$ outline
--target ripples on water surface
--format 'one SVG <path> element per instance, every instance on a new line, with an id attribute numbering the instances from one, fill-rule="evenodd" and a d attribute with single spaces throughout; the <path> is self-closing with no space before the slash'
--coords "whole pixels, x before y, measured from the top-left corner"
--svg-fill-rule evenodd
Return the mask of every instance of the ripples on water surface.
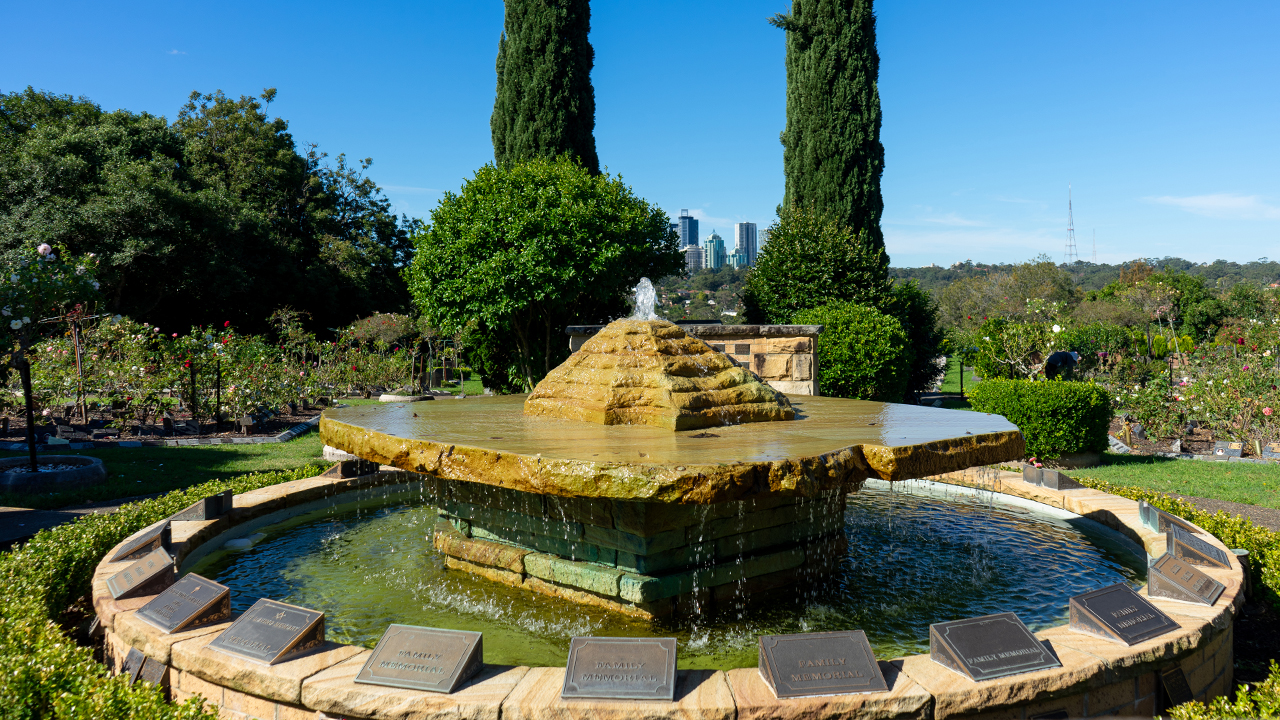
<path id="1" fill-rule="evenodd" d="M 234 610 L 243 611 L 263 596 L 325 611 L 329 639 L 372 647 L 390 622 L 484 632 L 485 661 L 496 664 L 563 665 L 572 635 L 676 636 L 679 640 L 681 668 L 755 667 L 758 635 L 854 629 L 864 630 L 880 658 L 927 652 L 928 624 L 1012 610 L 1034 630 L 1066 623 L 1069 596 L 1117 582 L 1144 583 L 1145 563 L 1090 521 L 1060 519 L 1020 507 L 990 502 L 990 494 L 954 494 L 937 486 L 912 482 L 885 489 L 881 483 L 850 497 L 846 516 L 849 550 L 836 573 L 824 581 L 750 611 L 669 624 L 654 624 L 501 585 L 443 567 L 443 558 L 427 539 L 436 520 L 435 508 L 421 501 L 390 502 L 375 508 L 323 510 L 266 530 L 267 537 L 248 551 L 213 554 L 192 570 L 231 586 Z"/>

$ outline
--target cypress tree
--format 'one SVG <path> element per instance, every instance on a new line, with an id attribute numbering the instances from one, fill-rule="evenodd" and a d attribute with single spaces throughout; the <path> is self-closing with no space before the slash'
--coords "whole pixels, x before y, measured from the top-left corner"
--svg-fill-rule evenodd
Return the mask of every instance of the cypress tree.
<path id="1" fill-rule="evenodd" d="M 594 92 L 589 78 L 595 55 L 589 41 L 590 11 L 588 0 L 506 0 L 504 32 L 500 39 L 497 61 L 497 90 L 491 125 L 496 165 L 501 166 L 534 157 L 553 158 L 567 152 L 594 175 L 600 172 L 594 137 Z"/>
<path id="2" fill-rule="evenodd" d="M 786 31 L 787 123 L 781 138 L 784 149 L 785 194 L 783 207 L 804 206 L 826 214 L 867 238 L 875 247 L 884 248 L 880 224 L 883 207 L 881 180 L 885 154 L 880 139 L 881 112 L 877 86 L 879 58 L 876 46 L 873 0 L 793 0 L 790 14 L 774 16 L 770 22 Z"/>

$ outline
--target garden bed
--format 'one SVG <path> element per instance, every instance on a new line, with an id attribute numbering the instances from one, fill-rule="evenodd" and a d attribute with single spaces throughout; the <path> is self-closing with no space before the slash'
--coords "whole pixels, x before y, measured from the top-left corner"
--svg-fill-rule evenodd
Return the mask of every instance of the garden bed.
<path id="1" fill-rule="evenodd" d="M 51 422 L 36 423 L 35 432 L 38 444 L 47 448 L 66 447 L 73 449 L 158 446 L 177 444 L 207 444 L 266 441 L 295 430 L 294 435 L 301 434 L 303 425 L 314 427 L 323 409 L 319 407 L 289 409 L 286 405 L 283 413 L 275 415 L 255 424 L 248 432 L 244 432 L 234 420 L 223 420 L 220 431 L 211 420 L 201 420 L 198 433 L 189 430 L 190 415 L 186 413 L 173 413 L 173 430 L 166 430 L 164 423 L 147 423 L 131 425 L 122 429 L 106 427 L 110 419 L 99 413 L 90 412 L 90 423 L 61 424 L 63 437 L 69 443 L 49 442 L 47 438 L 58 438 L 58 426 Z M 24 449 L 27 440 L 25 418 L 10 418 L 8 433 L 0 434 L 0 449 Z M 198 441 L 185 443 L 177 441 Z"/>
<path id="2" fill-rule="evenodd" d="M 1134 455 L 1196 457 L 1223 460 L 1230 459 L 1225 456 L 1216 456 L 1215 445 L 1219 440 L 1210 428 L 1198 427 L 1178 438 L 1153 438 L 1149 436 L 1144 440 L 1132 435 L 1127 436 L 1124 431 L 1125 423 L 1121 418 L 1114 418 L 1109 428 L 1109 434 L 1124 443 Z M 1245 459 L 1253 461 L 1261 461 L 1265 459 L 1258 455 L 1252 442 L 1244 442 L 1241 450 L 1242 454 L 1238 459 Z M 1179 438 L 1181 442 L 1180 447 L 1174 445 Z"/>

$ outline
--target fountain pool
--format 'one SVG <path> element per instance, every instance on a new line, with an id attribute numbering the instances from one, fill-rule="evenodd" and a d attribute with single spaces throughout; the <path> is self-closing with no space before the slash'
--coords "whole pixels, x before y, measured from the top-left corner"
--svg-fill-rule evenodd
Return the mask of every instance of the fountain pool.
<path id="1" fill-rule="evenodd" d="M 232 587 L 233 609 L 240 612 L 263 596 L 325 611 L 331 640 L 372 647 L 390 622 L 483 631 L 486 662 L 517 665 L 563 665 L 571 636 L 674 636 L 679 640 L 681 668 L 755 667 L 758 635 L 863 628 L 881 658 L 927 652 L 928 624 L 997 612 L 1014 611 L 1035 631 L 1065 623 L 1069 596 L 1119 581 L 1138 587 L 1145 581 L 1145 555 L 1122 536 L 1090 520 L 1032 503 L 1018 504 L 1009 497 L 920 481 L 891 484 L 873 480 L 847 499 L 844 528 L 848 548 L 832 570 L 782 598 L 725 611 L 647 621 L 556 597 L 529 598 L 528 592 L 445 567 L 447 557 L 426 541 L 439 517 L 427 485 L 387 500 L 329 507 L 262 530 L 265 536 L 249 550 L 215 552 L 189 569 Z"/>

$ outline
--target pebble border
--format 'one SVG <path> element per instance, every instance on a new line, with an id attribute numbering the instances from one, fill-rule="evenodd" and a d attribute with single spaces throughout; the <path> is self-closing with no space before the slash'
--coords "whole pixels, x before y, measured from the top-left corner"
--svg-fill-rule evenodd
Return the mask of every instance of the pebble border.
<path id="1" fill-rule="evenodd" d="M 1229 694 L 1233 686 L 1233 619 L 1243 603 L 1241 568 L 1235 560 L 1229 570 L 1206 570 L 1227 588 L 1213 608 L 1154 598 L 1150 600 L 1177 621 L 1181 629 L 1129 648 L 1056 626 L 1036 634 L 1051 645 L 1064 667 L 974 683 L 921 655 L 879 661 L 889 686 L 889 692 L 777 701 L 754 669 L 678 672 L 676 701 L 564 701 L 559 698 L 565 668 L 487 666 L 481 675 L 451 695 L 356 684 L 352 679 L 371 651 L 330 641 L 308 655 L 270 667 L 205 649 L 227 623 L 166 636 L 134 616 L 151 597 L 115 601 L 107 590 L 106 579 L 128 564 L 103 561 L 95 571 L 92 594 L 94 608 L 105 631 L 105 660 L 112 672 L 119 672 L 128 650 L 136 648 L 162 667 L 162 682 L 175 702 L 200 695 L 226 718 L 273 720 L 480 718 L 508 720 L 530 718 L 738 720 L 773 718 L 801 720 L 844 717 L 941 719 L 960 716 L 981 718 L 1092 717 L 1104 715 L 1151 716 L 1163 709 L 1157 671 L 1179 663 L 1197 700 Z M 316 477 L 264 488 L 236 496 L 232 512 L 216 520 L 172 523 L 172 547 L 179 560 L 278 520 L 348 492 L 435 479 L 392 469 L 359 478 Z M 1022 482 L 1020 474 L 980 468 L 928 479 L 1012 495 L 1074 512 L 1115 529 L 1156 556 L 1164 551 L 1164 538 L 1141 526 L 1136 502 L 1090 489 L 1056 491 Z"/>

